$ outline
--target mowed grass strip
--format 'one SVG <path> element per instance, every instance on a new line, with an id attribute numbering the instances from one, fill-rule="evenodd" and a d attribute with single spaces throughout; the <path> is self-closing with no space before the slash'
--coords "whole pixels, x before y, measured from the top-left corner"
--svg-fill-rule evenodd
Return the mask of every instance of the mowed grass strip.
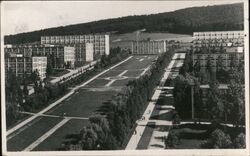
<path id="1" fill-rule="evenodd" d="M 55 132 L 35 148 L 34 147 L 33 151 L 54 151 L 59 149 L 62 145 L 63 142 L 67 140 L 66 137 L 67 135 L 74 134 L 79 134 L 80 130 L 90 122 L 87 120 L 80 120 L 72 119 L 69 121 Z"/>
<path id="2" fill-rule="evenodd" d="M 145 70 L 143 69 L 140 69 L 136 70 L 131 70 L 125 73 L 123 76 L 131 77 L 135 77 L 140 76 L 140 74 Z"/>
<path id="3" fill-rule="evenodd" d="M 29 127 L 24 130 L 14 137 L 7 141 L 7 150 L 10 151 L 20 151 L 27 147 L 28 146 L 45 133 L 53 127 L 63 119 L 61 118 L 42 117 L 40 117 L 40 119 Z"/>
<path id="4" fill-rule="evenodd" d="M 111 70 L 106 73 L 100 76 L 99 78 L 105 78 L 110 77 L 114 77 L 120 74 L 122 71 L 118 70 Z"/>
<path id="5" fill-rule="evenodd" d="M 61 115 L 66 112 L 66 116 L 81 117 L 88 117 L 95 113 L 96 109 L 102 105 L 102 103 L 110 99 L 111 99 L 111 97 L 117 93 L 117 92 L 113 90 L 97 91 L 91 91 L 87 89 L 80 89 L 80 90 L 69 98 L 63 101 L 60 105 L 60 106 L 54 108 L 53 107 L 51 111 L 47 112 L 47 114 L 60 115 Z"/>
<path id="6" fill-rule="evenodd" d="M 146 68 L 149 64 L 151 64 L 153 60 L 158 56 L 155 55 L 142 55 L 138 56 L 135 56 L 128 61 L 113 69 L 116 70 L 133 70 L 142 69 Z M 143 59 L 143 61 L 138 61 L 141 59 Z"/>
<path id="7" fill-rule="evenodd" d="M 155 128 L 155 127 L 154 123 L 150 122 L 149 122 L 145 129 L 139 142 L 136 149 L 143 150 L 143 149 L 147 149 L 150 142 L 151 137 Z"/>
<path id="8" fill-rule="evenodd" d="M 95 80 L 91 82 L 87 85 L 84 87 L 102 87 L 106 85 L 110 80 L 100 79 L 95 79 Z"/>
<path id="9" fill-rule="evenodd" d="M 121 80 L 117 80 L 110 85 L 111 86 L 113 87 L 118 86 L 126 86 L 124 85 L 128 84 L 128 82 L 133 80 L 136 78 L 128 78 Z"/>

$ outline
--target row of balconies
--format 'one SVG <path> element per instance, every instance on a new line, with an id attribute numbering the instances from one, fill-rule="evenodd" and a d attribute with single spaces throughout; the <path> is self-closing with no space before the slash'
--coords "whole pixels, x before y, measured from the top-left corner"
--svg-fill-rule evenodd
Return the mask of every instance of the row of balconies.
<path id="1" fill-rule="evenodd" d="M 41 36 L 41 40 L 47 39 L 45 40 L 54 39 L 105 39 L 105 35 L 68 35 L 66 36 Z"/>
<path id="2" fill-rule="evenodd" d="M 224 33 L 226 34 L 216 34 L 210 33 L 212 34 L 195 34 L 192 36 L 197 37 L 237 37 L 235 38 L 239 37 L 243 37 L 244 36 L 243 32 L 241 35 L 241 33 L 229 34 Z"/>
<path id="3" fill-rule="evenodd" d="M 244 44 L 236 43 L 230 43 L 216 44 L 212 44 L 214 43 L 208 44 L 204 43 L 202 44 L 194 44 L 193 47 L 198 47 L 196 48 L 205 47 L 211 47 L 209 48 L 216 47 L 222 47 L 220 46 L 225 47 L 240 47 L 244 46 Z"/>
<path id="4" fill-rule="evenodd" d="M 41 41 L 44 42 L 64 42 L 62 43 L 67 42 L 80 42 L 93 41 L 91 42 L 95 41 L 97 42 L 98 41 L 105 42 L 105 38 L 42 38 Z"/>
<path id="5" fill-rule="evenodd" d="M 214 59 L 214 60 L 219 58 L 220 57 L 223 59 L 232 59 L 236 58 L 243 59 L 244 57 L 245 56 L 241 53 L 235 53 L 231 54 L 230 53 L 226 54 L 195 54 L 193 57 L 193 59 L 206 60 L 209 58 L 212 60 Z"/>
<path id="6" fill-rule="evenodd" d="M 221 43 L 236 42 L 244 42 L 244 39 L 240 38 L 236 39 L 238 38 L 235 38 L 231 39 L 208 39 L 198 40 L 200 39 L 193 40 L 193 43 L 204 43 L 202 42 L 209 43 Z"/>
<path id="7" fill-rule="evenodd" d="M 206 36 L 211 35 L 215 36 L 224 35 L 244 35 L 244 32 L 242 31 L 213 31 L 215 32 L 212 31 L 210 32 L 194 32 L 193 35 L 196 36 L 204 36 L 205 35 Z"/>

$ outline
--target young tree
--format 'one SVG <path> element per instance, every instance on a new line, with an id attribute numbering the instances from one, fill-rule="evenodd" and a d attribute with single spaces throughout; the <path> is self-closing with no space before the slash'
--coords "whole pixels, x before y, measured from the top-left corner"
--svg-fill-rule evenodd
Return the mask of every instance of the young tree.
<path id="1" fill-rule="evenodd" d="M 172 131 L 171 130 L 168 136 L 166 140 L 165 138 L 165 148 L 167 149 L 171 149 L 176 148 L 176 147 L 179 143 L 180 142 L 179 137 L 180 136 L 176 133 Z"/>
<path id="2" fill-rule="evenodd" d="M 79 143 L 81 146 L 83 150 L 93 150 L 97 149 L 97 142 L 98 136 L 96 132 L 94 131 L 92 126 L 90 125 L 88 126 L 83 128 L 80 133 L 81 138 Z"/>
<path id="3" fill-rule="evenodd" d="M 210 86 L 210 87 L 207 98 L 207 105 L 208 111 L 212 120 L 216 122 L 220 121 L 223 116 L 224 109 L 224 105 L 220 97 L 221 97 L 218 87 L 219 86 L 218 83 L 214 82 L 211 82 L 209 86 Z"/>
<path id="4" fill-rule="evenodd" d="M 222 130 L 218 129 L 217 129 L 211 133 L 211 139 L 213 147 L 213 148 L 218 149 L 223 149 L 230 148 L 232 147 L 232 143 L 231 139 L 229 135 L 224 133 Z"/>
<path id="5" fill-rule="evenodd" d="M 211 57 L 209 56 L 207 57 L 206 70 L 207 78 L 208 82 L 212 80 L 212 66 Z"/>
<path id="6" fill-rule="evenodd" d="M 6 86 L 6 119 L 7 127 L 9 126 L 17 120 L 19 116 L 20 115 L 18 111 L 20 110 L 23 102 L 23 94 L 21 89 L 20 86 L 19 82 L 18 82 L 16 77 L 15 74 L 10 71 L 9 71 L 7 75 L 8 75 L 8 79 L 7 77 L 5 88 Z"/>
<path id="7" fill-rule="evenodd" d="M 234 141 L 234 144 L 235 148 L 246 148 L 246 141 L 245 134 L 244 133 L 240 133 L 239 136 L 238 134 Z"/>
<path id="8" fill-rule="evenodd" d="M 242 85 L 237 83 L 233 81 L 231 81 L 228 87 L 228 91 L 226 97 L 227 103 L 229 107 L 230 111 L 231 120 L 233 121 L 234 125 L 238 127 L 238 126 L 246 124 L 245 123 L 245 102 L 244 93 Z"/>

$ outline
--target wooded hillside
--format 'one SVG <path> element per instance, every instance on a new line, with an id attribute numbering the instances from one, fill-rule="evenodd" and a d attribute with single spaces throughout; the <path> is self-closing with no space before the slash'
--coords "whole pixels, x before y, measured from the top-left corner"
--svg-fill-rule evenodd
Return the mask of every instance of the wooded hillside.
<path id="1" fill-rule="evenodd" d="M 109 19 L 92 22 L 66 26 L 62 27 L 49 28 L 47 29 L 25 33 L 22 33 L 14 35 L 5 36 L 5 44 L 13 44 L 31 42 L 40 41 L 40 36 L 47 35 L 69 35 L 80 34 L 99 33 L 108 32 L 125 33 L 134 31 L 140 29 L 145 28 L 149 32 L 155 32 L 162 31 L 174 33 L 190 34 L 195 31 L 211 31 L 218 30 L 216 31 L 227 30 L 243 30 L 244 21 L 243 18 L 243 3 L 235 3 L 237 4 L 222 5 L 202 7 L 196 7 L 178 10 L 176 11 L 164 13 L 136 16 L 130 16 L 112 19 Z"/>

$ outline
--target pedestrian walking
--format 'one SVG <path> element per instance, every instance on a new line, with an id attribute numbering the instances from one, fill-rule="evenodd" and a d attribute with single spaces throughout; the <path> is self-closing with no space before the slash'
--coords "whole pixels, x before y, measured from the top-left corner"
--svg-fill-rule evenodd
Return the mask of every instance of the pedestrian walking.
<path id="1" fill-rule="evenodd" d="M 148 114 L 150 114 L 151 110 L 150 111 L 149 109 Z"/>

